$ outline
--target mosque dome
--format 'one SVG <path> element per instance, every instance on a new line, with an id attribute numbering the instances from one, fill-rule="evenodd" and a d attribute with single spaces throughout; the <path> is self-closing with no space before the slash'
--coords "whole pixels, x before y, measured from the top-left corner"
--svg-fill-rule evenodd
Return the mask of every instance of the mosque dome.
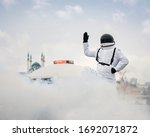
<path id="1" fill-rule="evenodd" d="M 40 68 L 41 68 L 41 66 L 38 62 L 34 62 L 31 66 L 31 67 L 29 71 L 32 72 Z"/>

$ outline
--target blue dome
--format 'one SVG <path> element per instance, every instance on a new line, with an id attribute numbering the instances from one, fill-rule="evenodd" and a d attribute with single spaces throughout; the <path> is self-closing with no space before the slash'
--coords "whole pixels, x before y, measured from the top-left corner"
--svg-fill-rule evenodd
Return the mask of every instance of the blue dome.
<path id="1" fill-rule="evenodd" d="M 30 71 L 34 71 L 40 68 L 41 66 L 38 62 L 34 62 L 31 66 L 31 67 Z"/>

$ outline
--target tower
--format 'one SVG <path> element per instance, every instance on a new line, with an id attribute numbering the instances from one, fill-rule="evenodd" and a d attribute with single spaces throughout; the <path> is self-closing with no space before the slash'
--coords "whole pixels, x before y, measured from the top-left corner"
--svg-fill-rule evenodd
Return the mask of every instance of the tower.
<path id="1" fill-rule="evenodd" d="M 41 66 L 44 67 L 45 59 L 45 57 L 43 53 L 41 53 Z"/>
<path id="2" fill-rule="evenodd" d="M 30 61 L 29 70 L 31 68 L 32 62 L 32 55 L 30 55 L 30 59 L 29 63 Z"/>
<path id="3" fill-rule="evenodd" d="M 30 68 L 29 64 L 30 66 L 29 60 L 29 56 L 30 56 L 28 52 L 27 57 L 27 72 L 28 72 Z"/>

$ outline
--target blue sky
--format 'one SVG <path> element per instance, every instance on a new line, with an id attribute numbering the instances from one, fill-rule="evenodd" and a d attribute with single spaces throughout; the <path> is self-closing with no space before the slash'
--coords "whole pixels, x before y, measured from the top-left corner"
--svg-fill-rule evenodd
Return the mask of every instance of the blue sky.
<path id="1" fill-rule="evenodd" d="M 130 63 L 127 68 L 128 76 L 137 78 L 142 81 L 150 81 L 150 73 L 148 73 L 150 66 L 150 53 L 149 55 L 150 47 L 149 45 L 150 41 L 150 0 L 0 0 L 0 52 L 1 56 L 0 61 L 1 63 L 0 68 L 4 69 L 22 71 L 26 69 L 26 56 L 28 52 L 32 53 L 34 61 L 39 61 L 41 52 L 43 52 L 46 56 L 46 65 L 50 64 L 55 59 L 61 59 L 66 58 L 75 60 L 77 64 L 95 67 L 95 60 L 84 56 L 82 48 L 82 35 L 86 30 L 90 36 L 89 42 L 92 49 L 98 48 L 100 36 L 104 33 L 109 33 L 113 35 L 116 42 L 116 46 L 122 50 L 125 55 L 129 58 Z"/>

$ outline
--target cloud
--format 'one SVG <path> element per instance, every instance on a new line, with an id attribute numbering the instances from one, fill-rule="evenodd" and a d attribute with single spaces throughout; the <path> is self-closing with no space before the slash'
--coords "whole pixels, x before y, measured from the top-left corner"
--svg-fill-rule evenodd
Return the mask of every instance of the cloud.
<path id="1" fill-rule="evenodd" d="M 30 17 L 32 18 L 41 17 L 43 18 L 48 17 L 49 13 L 48 15 L 48 9 L 51 4 L 49 1 L 50 0 L 32 0 L 33 2 L 33 7 L 32 5 L 31 9 L 26 10 L 26 12 L 29 16 Z"/>
<path id="2" fill-rule="evenodd" d="M 2 45 L 3 47 L 7 45 L 9 45 L 8 43 L 10 43 L 12 40 L 10 36 L 6 31 L 2 31 L 2 30 L 0 30 L 0 42 L 1 44 L 0 44 L 0 48 Z M 6 44 L 7 43 L 7 44 Z"/>
<path id="3" fill-rule="evenodd" d="M 17 0 L 3 0 L 1 1 L 3 6 L 7 8 L 13 5 L 16 1 Z"/>
<path id="4" fill-rule="evenodd" d="M 0 30 L 0 50 L 1 48 L 0 53 L 1 57 L 0 60 L 1 64 L 0 62 L 0 68 L 6 69 L 9 70 L 16 70 L 20 68 L 18 67 L 21 67 L 23 60 L 24 57 L 22 55 L 26 53 L 28 49 L 32 49 L 28 47 L 30 47 L 29 41 L 30 43 L 30 38 L 29 34 L 25 33 L 22 33 L 18 35 L 19 36 L 13 35 L 11 34 L 7 31 Z M 9 64 L 9 68 L 8 66 Z"/>
<path id="5" fill-rule="evenodd" d="M 142 24 L 143 26 L 143 33 L 148 34 L 150 34 L 150 19 L 145 20 Z"/>
<path id="6" fill-rule="evenodd" d="M 110 25 L 112 24 L 107 23 L 104 27 L 104 28 L 106 31 L 110 31 L 114 28 Z"/>
<path id="7" fill-rule="evenodd" d="M 7 35 L 7 33 L 1 30 L 0 31 L 0 39 L 2 39 L 6 37 Z"/>
<path id="8" fill-rule="evenodd" d="M 147 8 L 145 11 L 145 13 L 150 15 L 150 8 Z"/>
<path id="9" fill-rule="evenodd" d="M 127 21 L 126 18 L 126 14 L 123 12 L 118 10 L 114 13 L 113 13 L 112 17 L 114 22 L 125 23 Z"/>
<path id="10" fill-rule="evenodd" d="M 150 109 L 142 109 L 143 106 L 135 104 L 136 99 L 130 96 L 126 96 L 120 92 L 116 90 L 115 86 L 111 85 L 111 84 L 101 80 L 97 77 L 93 75 L 91 71 L 83 68 L 83 73 L 79 76 L 71 78 L 55 78 L 52 84 L 45 84 L 39 81 L 29 81 L 26 77 L 20 76 L 14 72 L 0 71 L 1 78 L 0 81 L 1 84 L 0 89 L 0 119 L 3 120 L 49 120 L 82 120 L 86 119 L 93 120 L 108 120 L 112 119 L 116 120 L 123 119 L 132 119 L 130 120 L 137 119 L 149 119 L 148 110 Z"/>
<path id="11" fill-rule="evenodd" d="M 50 5 L 49 1 L 47 0 L 33 0 L 34 4 L 33 8 L 32 9 L 34 10 L 41 9 Z"/>
<path id="12" fill-rule="evenodd" d="M 116 4 L 116 2 L 120 2 L 124 4 L 124 5 L 133 6 L 137 4 L 139 0 L 113 0 Z"/>
<path id="13" fill-rule="evenodd" d="M 66 8 L 64 10 L 60 10 L 56 11 L 56 14 L 58 17 L 67 19 L 72 17 L 74 13 L 75 14 L 81 14 L 83 11 L 82 7 L 81 7 L 78 5 L 72 6 L 68 5 L 64 7 Z"/>

